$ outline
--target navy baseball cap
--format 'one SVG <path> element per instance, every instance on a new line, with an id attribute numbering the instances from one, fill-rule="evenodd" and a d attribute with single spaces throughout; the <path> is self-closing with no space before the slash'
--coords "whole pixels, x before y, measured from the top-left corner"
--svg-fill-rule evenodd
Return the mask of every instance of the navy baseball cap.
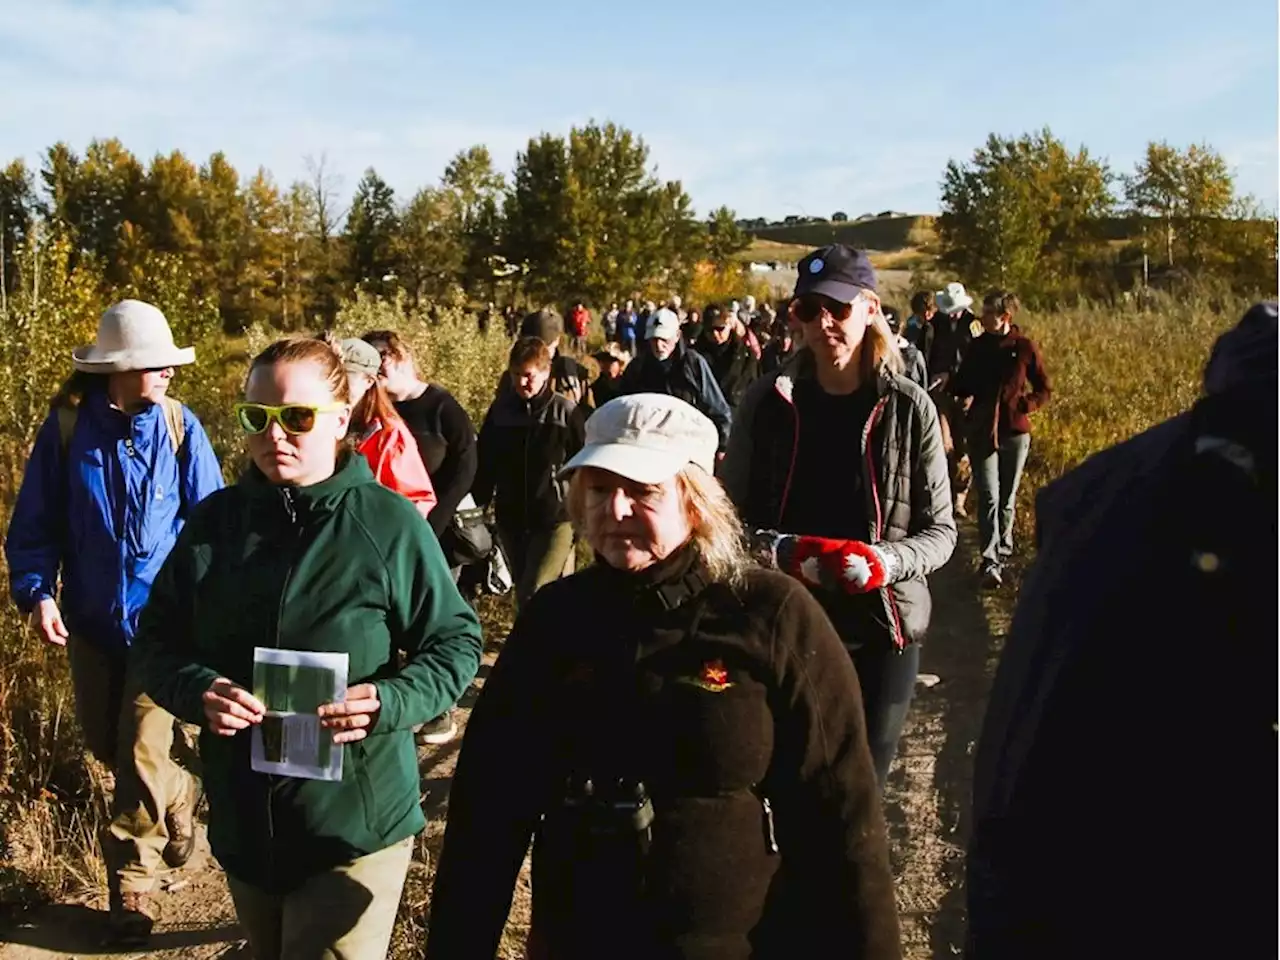
<path id="1" fill-rule="evenodd" d="M 852 303 L 862 290 L 877 291 L 875 271 L 865 252 L 851 248 L 843 244 L 833 244 L 814 251 L 800 261 L 794 296 L 799 297 L 813 292 L 843 303 Z"/>

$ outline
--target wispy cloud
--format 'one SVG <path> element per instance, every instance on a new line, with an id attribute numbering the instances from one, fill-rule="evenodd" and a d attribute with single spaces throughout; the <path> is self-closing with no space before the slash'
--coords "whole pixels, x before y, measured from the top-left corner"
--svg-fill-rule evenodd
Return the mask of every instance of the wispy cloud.
<path id="1" fill-rule="evenodd" d="M 534 14 L 524 7 L 477 13 L 390 0 L 0 0 L 0 161 L 19 155 L 38 165 L 40 152 L 61 139 L 81 150 L 90 138 L 117 136 L 141 158 L 179 148 L 197 162 L 222 149 L 244 174 L 264 165 L 284 184 L 304 173 L 304 156 L 326 154 L 349 192 L 365 168 L 374 165 L 403 196 L 438 179 L 451 155 L 475 143 L 486 143 L 500 168 L 508 169 L 531 136 L 595 119 L 616 121 L 644 136 L 661 176 L 683 181 L 701 214 L 723 203 L 746 215 L 936 209 L 939 179 L 948 158 L 966 158 L 990 131 L 1012 134 L 1044 126 L 1127 169 L 1150 139 L 1211 140 L 1238 171 L 1241 186 L 1274 207 L 1276 196 L 1274 57 L 1261 65 L 1245 31 L 1203 40 L 1191 63 L 1164 44 L 1141 44 L 1066 71 L 1056 62 L 1001 74 L 961 59 L 950 69 L 937 59 L 899 64 L 888 53 L 851 51 L 835 61 L 803 41 L 772 37 L 759 25 L 787 12 L 744 13 L 755 46 L 646 52 L 612 45 L 654 16 L 676 17 L 680 4 L 614 11 L 608 4 Z M 1235 101 L 1257 86 L 1259 71 L 1271 74 L 1272 95 L 1267 110 L 1244 109 Z M 1003 28 L 1030 30 L 1038 13 L 1011 0 L 1008 17 L 985 14 Z M 890 31 L 927 15 L 883 10 L 870 12 Z M 1063 7 L 1055 16 L 1087 33 Z"/>

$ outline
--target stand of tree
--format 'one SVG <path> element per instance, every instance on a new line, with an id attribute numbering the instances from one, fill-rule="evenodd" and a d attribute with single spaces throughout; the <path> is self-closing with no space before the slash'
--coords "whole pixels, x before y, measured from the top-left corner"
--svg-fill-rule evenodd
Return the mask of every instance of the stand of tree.
<path id="1" fill-rule="evenodd" d="M 938 265 L 977 287 L 999 286 L 1016 289 L 1029 300 L 1042 302 L 1109 296 L 1149 284 L 1172 285 L 1203 281 L 1223 283 L 1246 295 L 1277 288 L 1277 227 L 1275 214 L 1265 214 L 1251 197 L 1239 196 L 1226 161 L 1208 146 L 1193 145 L 1183 151 L 1164 143 L 1151 143 L 1132 174 L 1118 175 L 1083 147 L 1073 153 L 1047 129 L 1012 139 L 992 134 L 967 163 L 949 162 L 942 182 L 941 213 L 936 222 Z"/>
<path id="2" fill-rule="evenodd" d="M 323 157 L 307 160 L 305 178 L 282 189 L 263 168 L 244 178 L 220 152 L 198 166 L 178 150 L 143 163 L 115 139 L 91 141 L 82 156 L 61 142 L 48 149 L 37 172 L 17 159 L 0 171 L 0 297 L 35 283 L 39 257 L 22 255 L 32 244 L 58 242 L 69 252 L 70 268 L 88 260 L 105 286 L 141 288 L 150 274 L 189 277 L 189 297 L 216 302 L 226 331 L 264 322 L 287 331 L 332 322 L 341 301 L 357 290 L 441 303 L 606 303 L 654 290 L 681 291 L 710 268 L 733 286 L 754 224 L 722 206 L 700 221 L 681 183 L 658 178 L 642 138 L 615 124 L 593 122 L 562 137 L 541 133 L 518 154 L 509 179 L 497 170 L 486 146 L 459 152 L 436 182 L 403 199 L 370 167 L 345 203 L 340 179 Z M 1105 296 L 1145 284 L 1212 278 L 1248 293 L 1276 288 L 1276 219 L 1238 194 L 1226 162 L 1208 146 L 1175 147 L 1152 143 L 1131 176 L 1119 176 L 1084 148 L 1072 152 L 1047 129 L 1015 138 L 989 137 L 968 162 L 950 161 L 943 177 L 935 254 L 939 267 L 973 287 L 1013 287 L 1031 302 Z M 878 218 L 833 216 L 839 230 Z"/>
<path id="3" fill-rule="evenodd" d="M 439 181 L 403 201 L 371 166 L 359 180 L 349 205 L 343 205 L 340 180 L 323 157 L 307 160 L 307 178 L 281 189 L 263 168 L 243 179 L 221 152 L 199 167 L 179 151 L 143 163 L 115 139 L 92 141 L 82 156 L 62 142 L 47 150 L 37 174 L 18 159 L 0 171 L 0 291 L 34 283 L 33 258 L 20 255 L 32 242 L 66 241 L 73 263 L 91 260 L 107 285 L 134 286 L 148 273 L 178 261 L 191 279 L 191 297 L 215 299 L 228 332 L 262 322 L 287 330 L 331 322 L 342 298 L 359 289 L 379 295 L 403 291 L 414 301 L 483 303 L 502 298 L 541 303 L 603 303 L 653 288 L 684 289 L 699 262 L 724 271 L 737 270 L 735 256 L 750 242 L 726 207 L 699 222 L 682 184 L 656 177 L 643 139 L 613 124 L 590 124 L 563 137 L 540 134 L 518 156 L 509 182 L 496 168 L 486 147 L 476 145 L 453 158 Z"/>

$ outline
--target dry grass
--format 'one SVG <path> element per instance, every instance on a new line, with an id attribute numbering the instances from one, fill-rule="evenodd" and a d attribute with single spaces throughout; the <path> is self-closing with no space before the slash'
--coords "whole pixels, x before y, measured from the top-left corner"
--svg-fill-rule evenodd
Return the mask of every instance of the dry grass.
<path id="1" fill-rule="evenodd" d="M 743 262 L 763 262 L 796 263 L 814 248 L 800 244 L 784 243 L 755 237 L 747 248 L 737 255 L 737 259 Z"/>

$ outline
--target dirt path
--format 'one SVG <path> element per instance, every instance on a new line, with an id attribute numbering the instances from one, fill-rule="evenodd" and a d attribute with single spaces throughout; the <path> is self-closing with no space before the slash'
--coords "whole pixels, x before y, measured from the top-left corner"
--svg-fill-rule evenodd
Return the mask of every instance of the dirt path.
<path id="1" fill-rule="evenodd" d="M 963 857 L 969 826 L 969 790 L 973 751 L 1000 639 L 1007 628 L 1008 598 L 982 595 L 969 558 L 975 555 L 973 526 L 962 523 L 955 559 L 932 579 L 934 624 L 923 655 L 922 674 L 938 677 L 936 685 L 920 684 L 885 797 L 907 960 L 944 960 L 959 955 L 964 938 Z M 67 960 L 97 956 L 205 959 L 251 956 L 237 927 L 223 877 L 208 853 L 202 837 L 199 860 L 171 877 L 180 887 L 159 897 L 163 913 L 151 946 L 143 953 L 120 953 L 102 945 L 104 896 L 100 894 L 36 909 L 0 935 L 0 960 Z M 392 953 L 397 958 L 421 957 L 425 938 L 424 921 L 435 857 L 442 839 L 450 784 L 460 742 L 421 751 L 422 793 L 428 820 L 406 888 Z M 501 960 L 518 960 L 528 926 L 530 894 L 526 861 L 500 953 Z M 479 676 L 460 706 L 460 722 L 464 722 L 508 628 L 498 606 L 482 609 L 489 641 Z"/>

